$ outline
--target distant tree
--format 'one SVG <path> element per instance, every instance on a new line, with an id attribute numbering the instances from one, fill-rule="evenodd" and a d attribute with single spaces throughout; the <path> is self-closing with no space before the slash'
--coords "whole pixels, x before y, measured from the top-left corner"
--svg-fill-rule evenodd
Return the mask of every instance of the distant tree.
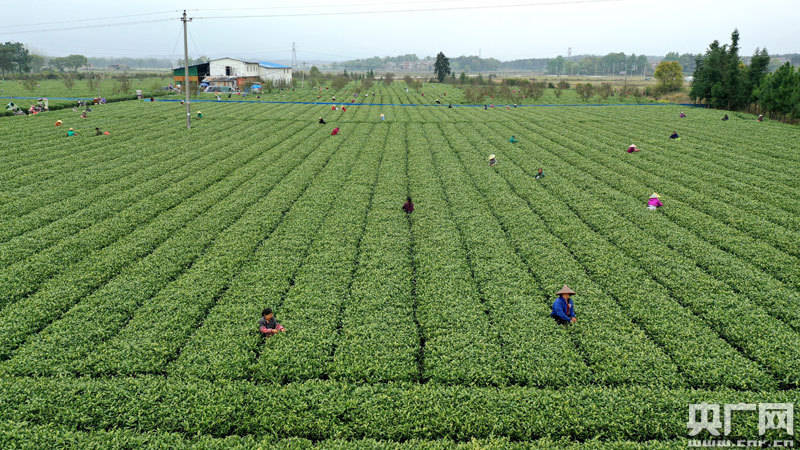
<path id="1" fill-rule="evenodd" d="M 31 54 L 29 64 L 32 72 L 40 72 L 45 65 L 46 61 L 45 57 L 35 54 Z"/>
<path id="2" fill-rule="evenodd" d="M 675 52 L 668 52 L 665 56 L 662 61 L 674 61 L 678 62 L 680 61 L 680 57 L 679 53 Z"/>
<path id="3" fill-rule="evenodd" d="M 384 74 L 383 79 L 384 84 L 389 85 L 394 81 L 394 75 L 392 72 L 388 72 Z"/>
<path id="4" fill-rule="evenodd" d="M 349 83 L 348 79 L 342 76 L 337 76 L 332 80 L 331 85 L 335 90 L 339 90 L 343 88 Z"/>
<path id="5" fill-rule="evenodd" d="M 49 59 L 48 64 L 50 68 L 55 69 L 59 71 L 63 71 L 66 66 L 66 61 L 64 57 L 54 57 Z"/>
<path id="6" fill-rule="evenodd" d="M 565 59 L 560 55 L 556 58 L 550 59 L 547 64 L 547 74 L 559 75 L 564 72 L 565 64 Z"/>
<path id="7" fill-rule="evenodd" d="M 768 74 L 769 70 L 770 57 L 766 49 L 759 49 L 757 48 L 754 53 L 749 66 L 746 71 L 745 75 L 744 90 L 748 97 L 746 101 L 748 105 L 756 102 L 756 92 L 760 86 L 764 77 Z"/>
<path id="8" fill-rule="evenodd" d="M 576 91 L 581 99 L 586 103 L 594 94 L 594 86 L 590 83 L 580 84 L 580 83 L 575 86 Z"/>
<path id="9" fill-rule="evenodd" d="M 465 89 L 465 99 L 468 103 L 475 104 L 482 102 L 484 96 L 481 88 L 476 86 L 470 86 Z"/>
<path id="10" fill-rule="evenodd" d="M 371 88 L 373 86 L 374 82 L 372 78 L 365 78 L 361 80 L 361 89 L 363 90 L 367 90 Z"/>
<path id="11" fill-rule="evenodd" d="M 206 56 L 201 56 L 197 58 L 189 58 L 188 63 L 190 66 L 197 65 L 209 62 L 210 58 Z M 186 63 L 185 59 L 181 58 L 176 61 L 176 67 L 184 67 Z"/>
<path id="12" fill-rule="evenodd" d="M 124 95 L 130 93 L 131 89 L 131 82 L 129 78 L 125 75 L 121 75 L 116 78 L 117 84 L 114 91 Z M 191 81 L 189 86 L 190 90 L 190 94 L 192 94 L 191 88 L 193 88 Z M 197 89 L 196 82 L 194 88 Z"/>
<path id="13" fill-rule="evenodd" d="M 459 79 L 460 84 L 464 85 L 467 81 L 467 77 L 465 72 L 461 72 Z"/>
<path id="14" fill-rule="evenodd" d="M 25 89 L 29 91 L 33 91 L 37 86 L 38 85 L 37 81 L 35 77 L 30 75 L 26 75 L 22 80 L 22 84 Z"/>
<path id="15" fill-rule="evenodd" d="M 65 86 L 68 90 L 70 90 L 74 87 L 75 81 L 74 76 L 71 74 L 66 74 L 62 75 L 62 80 Z"/>
<path id="16" fill-rule="evenodd" d="M 86 78 L 87 82 L 87 86 L 89 90 L 93 92 L 99 88 L 102 79 L 102 75 L 98 73 L 90 73 Z"/>
<path id="17" fill-rule="evenodd" d="M 602 98 L 600 99 L 606 100 L 609 96 L 613 95 L 613 89 L 611 84 L 607 82 L 603 82 L 597 90 L 598 95 Z"/>
<path id="18" fill-rule="evenodd" d="M 543 96 L 546 85 L 546 82 L 538 82 L 535 81 L 529 85 L 528 94 L 533 100 L 539 100 Z"/>
<path id="19" fill-rule="evenodd" d="M 796 119 L 800 118 L 800 70 L 796 71 L 791 63 L 787 62 L 776 71 L 765 76 L 761 84 L 756 93 L 759 102 L 759 106 L 765 111 L 769 112 L 771 117 L 784 119 L 790 117 Z"/>
<path id="20" fill-rule="evenodd" d="M 70 68 L 74 71 L 76 71 L 80 68 L 85 66 L 88 64 L 88 60 L 85 56 L 77 54 L 66 56 L 64 64 L 65 68 Z"/>
<path id="21" fill-rule="evenodd" d="M 744 65 L 739 56 L 739 32 L 735 29 L 731 35 L 731 45 L 720 45 L 718 41 L 713 41 L 704 55 L 697 55 L 696 64 L 690 96 L 695 102 L 705 102 L 716 108 L 738 109 L 746 106 L 754 100 L 753 91 L 757 88 L 756 81 L 762 79 L 770 63 L 769 58 L 765 51 L 757 53 L 751 79 L 750 70 Z"/>
<path id="22" fill-rule="evenodd" d="M 631 95 L 635 98 L 636 103 L 641 103 L 642 100 L 645 95 L 645 92 L 641 89 L 635 88 L 630 89 L 630 91 Z"/>
<path id="23" fill-rule="evenodd" d="M 739 32 L 736 28 L 731 35 L 731 44 L 728 50 L 726 65 L 723 75 L 723 83 L 728 104 L 728 109 L 734 109 L 743 106 L 746 100 L 746 96 L 743 91 L 742 66 L 738 53 Z"/>
<path id="24" fill-rule="evenodd" d="M 1 44 L 0 45 L 0 71 L 4 76 L 6 73 L 15 72 L 22 73 L 30 71 L 30 56 L 29 52 L 21 42 L 6 42 Z"/>
<path id="25" fill-rule="evenodd" d="M 447 75 L 451 74 L 449 59 L 445 56 L 443 52 L 439 52 L 436 57 L 436 60 L 434 66 L 434 72 L 439 82 L 443 82 Z"/>
<path id="26" fill-rule="evenodd" d="M 679 90 L 683 84 L 683 69 L 677 61 L 662 61 L 656 68 L 654 76 L 658 81 L 658 89 L 662 92 L 673 92 Z"/>

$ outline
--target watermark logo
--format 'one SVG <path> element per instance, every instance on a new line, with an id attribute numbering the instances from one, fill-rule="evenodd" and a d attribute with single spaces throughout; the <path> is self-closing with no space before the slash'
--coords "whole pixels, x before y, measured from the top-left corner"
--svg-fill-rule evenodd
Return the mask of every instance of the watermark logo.
<path id="1" fill-rule="evenodd" d="M 689 404 L 689 419 L 687 423 L 688 435 L 692 437 L 697 436 L 704 431 L 716 438 L 722 435 L 730 436 L 734 412 L 741 413 L 758 411 L 758 427 L 759 437 L 763 437 L 769 430 L 782 430 L 787 436 L 794 436 L 793 417 L 794 405 L 790 403 L 747 403 L 725 404 L 721 409 L 720 404 L 705 403 Z M 735 440 L 720 438 L 704 440 L 694 439 L 689 439 L 689 447 L 794 447 L 794 440 Z"/>

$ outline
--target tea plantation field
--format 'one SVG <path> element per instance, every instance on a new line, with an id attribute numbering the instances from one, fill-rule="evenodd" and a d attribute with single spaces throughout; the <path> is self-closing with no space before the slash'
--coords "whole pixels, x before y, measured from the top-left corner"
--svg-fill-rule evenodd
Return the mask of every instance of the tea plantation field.
<path id="1" fill-rule="evenodd" d="M 795 403 L 800 397 L 800 128 L 735 114 L 725 123 L 720 112 L 670 106 L 479 108 L 353 106 L 334 113 L 328 105 L 217 103 L 194 104 L 205 115 L 186 131 L 181 104 L 131 101 L 99 106 L 84 120 L 67 111 L 0 119 L 0 442 L 1 448 L 187 448 L 578 448 L 686 448 L 689 403 Z M 549 316 L 553 293 L 565 283 L 574 289 L 578 323 L 568 328 L 557 326 Z M 262 308 L 271 306 L 288 332 L 263 340 L 255 329 Z M 733 428 L 735 436 L 758 438 L 758 416 L 737 411 Z M 408 102 L 403 88 L 377 87 L 384 101 Z M 664 208 L 649 212 L 645 205 L 652 191 L 660 193 Z M 417 208 L 409 217 L 400 208 L 408 194 Z M 487 155 L 497 154 L 498 165 L 489 168 Z M 667 139 L 673 129 L 682 135 L 678 143 Z M 78 136 L 66 138 L 66 127 L 77 128 Z M 632 142 L 643 151 L 625 153 Z M 94 127 L 111 132 L 95 138 Z M 787 438 L 776 429 L 766 437 Z M 542 166 L 545 179 L 532 178 Z"/>

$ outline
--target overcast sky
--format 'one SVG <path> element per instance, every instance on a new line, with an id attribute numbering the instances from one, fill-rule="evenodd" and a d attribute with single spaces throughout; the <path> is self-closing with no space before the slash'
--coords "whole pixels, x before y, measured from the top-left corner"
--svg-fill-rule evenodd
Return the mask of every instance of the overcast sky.
<path id="1" fill-rule="evenodd" d="M 571 46 L 573 54 L 604 54 L 614 51 L 661 56 L 669 51 L 701 53 L 714 38 L 726 43 L 734 27 L 740 30 L 742 55 L 751 55 L 756 47 L 766 47 L 771 54 L 800 52 L 800 0 L 497 0 L 425 1 L 307 0 L 292 1 L 198 0 L 179 2 L 168 0 L 70 0 L 66 1 L 0 0 L 0 41 L 20 41 L 45 54 L 55 56 L 79 53 L 89 56 L 151 56 L 174 59 L 183 55 L 182 28 L 178 19 L 180 9 L 191 7 L 189 14 L 197 18 L 189 25 L 189 56 L 232 57 L 265 60 L 290 60 L 292 42 L 296 42 L 298 61 L 336 60 L 415 53 L 421 57 L 443 51 L 449 56 L 478 55 L 504 60 L 565 55 Z M 380 13 L 364 13 L 369 11 L 422 10 L 434 8 L 478 7 L 495 5 L 482 9 Z M 62 29 L 94 24 L 91 28 L 66 30 Z M 245 16 L 249 18 L 222 18 L 218 16 Z M 502 8 L 497 5 L 524 5 Z"/>

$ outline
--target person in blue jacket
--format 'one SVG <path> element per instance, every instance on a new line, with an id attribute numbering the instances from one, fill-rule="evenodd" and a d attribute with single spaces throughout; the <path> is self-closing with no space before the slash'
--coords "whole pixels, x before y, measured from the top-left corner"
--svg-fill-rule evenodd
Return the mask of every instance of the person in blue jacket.
<path id="1" fill-rule="evenodd" d="M 551 317 L 560 325 L 568 325 L 577 321 L 575 314 L 574 305 L 570 297 L 575 294 L 566 284 L 557 293 L 559 296 L 552 305 Z"/>

